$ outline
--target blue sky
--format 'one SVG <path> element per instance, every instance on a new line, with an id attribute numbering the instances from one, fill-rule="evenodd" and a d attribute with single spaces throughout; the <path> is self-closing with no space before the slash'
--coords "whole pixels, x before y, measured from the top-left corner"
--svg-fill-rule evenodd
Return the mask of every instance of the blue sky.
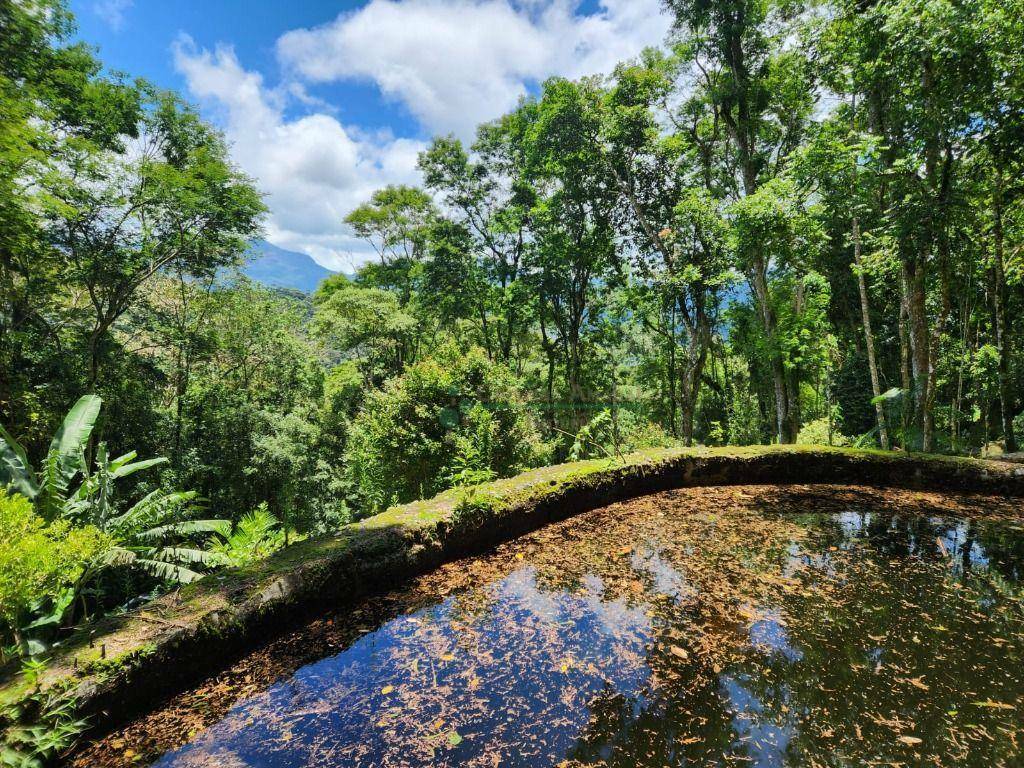
<path id="1" fill-rule="evenodd" d="M 341 223 L 346 213 L 384 183 L 417 183 L 416 156 L 433 135 L 450 133 L 471 142 L 476 124 L 498 117 L 549 75 L 579 76 L 609 71 L 615 63 L 663 41 L 669 25 L 658 0 L 397 0 L 287 2 L 277 0 L 71 0 L 80 38 L 98 47 L 105 65 L 179 91 L 227 134 L 236 163 L 256 179 L 268 202 L 267 239 L 279 246 L 308 253 L 327 267 L 348 269 L 366 259 L 369 251 Z"/>

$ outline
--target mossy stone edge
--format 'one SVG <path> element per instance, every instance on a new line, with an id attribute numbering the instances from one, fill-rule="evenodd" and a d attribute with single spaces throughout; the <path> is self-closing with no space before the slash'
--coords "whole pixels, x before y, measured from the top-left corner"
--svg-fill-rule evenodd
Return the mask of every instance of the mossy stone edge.
<path id="1" fill-rule="evenodd" d="M 124 616 L 108 619 L 71 638 L 49 659 L 39 681 L 42 687 L 73 691 L 80 712 L 101 733 L 192 684 L 249 649 L 325 609 L 339 609 L 368 594 L 382 592 L 448 561 L 479 552 L 557 520 L 643 494 L 681 487 L 738 484 L 838 483 L 1024 496 L 1024 467 L 999 462 L 835 448 L 774 446 L 751 448 L 650 450 L 615 460 L 593 460 L 542 468 L 466 490 L 450 490 L 432 499 L 402 505 L 348 526 L 332 537 L 303 541 L 251 566 L 218 573 L 160 598 Z M 8 669 L 0 680 L 0 701 L 14 704 L 32 692 Z"/>

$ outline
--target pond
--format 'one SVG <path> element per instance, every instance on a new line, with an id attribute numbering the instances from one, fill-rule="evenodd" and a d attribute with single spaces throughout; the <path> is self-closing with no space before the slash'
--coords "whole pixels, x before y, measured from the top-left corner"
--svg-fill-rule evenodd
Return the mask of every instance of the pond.
<path id="1" fill-rule="evenodd" d="M 234 666 L 78 753 L 75 766 L 155 765 L 161 768 L 296 768 L 300 766 L 1007 766 L 1024 764 L 1024 533 L 1016 501 L 840 486 L 737 486 L 674 491 L 609 506 L 542 529 L 484 555 L 448 565 L 402 589 L 318 620 L 247 655 Z"/>

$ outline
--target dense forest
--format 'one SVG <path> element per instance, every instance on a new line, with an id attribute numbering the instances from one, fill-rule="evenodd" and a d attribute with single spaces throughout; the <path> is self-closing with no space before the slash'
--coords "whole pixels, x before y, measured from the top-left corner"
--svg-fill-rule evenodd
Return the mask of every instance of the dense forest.
<path id="1" fill-rule="evenodd" d="M 394 504 L 549 463 L 667 445 L 814 443 L 947 453 L 1014 452 L 1024 435 L 1024 339 L 1016 327 L 1024 302 L 1024 4 L 1019 0 L 665 0 L 677 23 L 664 47 L 623 63 L 608 77 L 547 80 L 512 112 L 479 127 L 474 143 L 438 136 L 419 159 L 423 187 L 387 186 L 348 214 L 346 222 L 376 253 L 354 276 L 332 275 L 311 295 L 260 286 L 239 272 L 266 210 L 256 182 L 236 168 L 224 138 L 177 95 L 105 70 L 94 49 L 72 41 L 73 19 L 59 0 L 0 0 L 0 467 L 0 624 L 8 658 L 44 646 L 66 627 L 217 567 L 261 556 L 295 537 L 321 534 Z"/>

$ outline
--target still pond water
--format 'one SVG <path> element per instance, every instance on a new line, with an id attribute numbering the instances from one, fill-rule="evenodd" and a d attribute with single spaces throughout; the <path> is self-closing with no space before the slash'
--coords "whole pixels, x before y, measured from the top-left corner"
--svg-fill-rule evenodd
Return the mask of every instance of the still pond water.
<path id="1" fill-rule="evenodd" d="M 1008 502 L 840 487 L 746 488 L 674 491 L 608 507 L 553 526 L 483 556 L 448 566 L 403 590 L 321 623 L 315 631 L 345 637 L 326 654 L 227 704 L 154 764 L 163 768 L 297 768 L 301 766 L 985 766 L 1024 765 L 1024 534 Z M 161 722 L 151 719 L 114 738 L 116 748 Z M 301 633 L 280 648 L 301 646 Z"/>

